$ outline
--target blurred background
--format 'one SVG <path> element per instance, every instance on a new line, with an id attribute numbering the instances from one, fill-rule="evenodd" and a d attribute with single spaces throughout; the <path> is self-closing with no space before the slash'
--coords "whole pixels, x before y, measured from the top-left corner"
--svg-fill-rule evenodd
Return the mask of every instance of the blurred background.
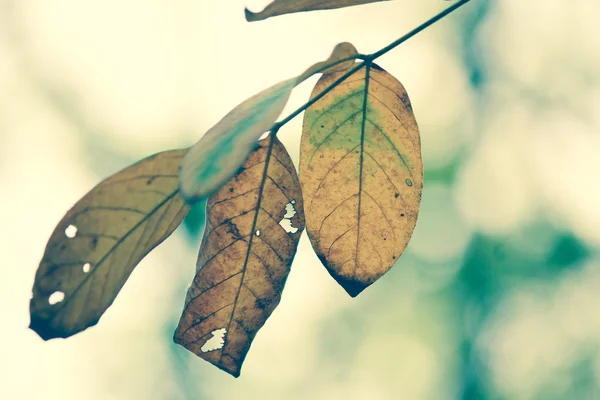
<path id="1" fill-rule="evenodd" d="M 30 329 L 28 307 L 34 275 L 49 236 L 64 213 L 101 179 L 154 152 L 189 146 L 242 100 L 271 85 L 301 72 L 312 63 L 326 58 L 337 42 L 350 41 L 363 53 L 374 52 L 451 4 L 441 0 L 398 0 L 338 10 L 284 16 L 247 24 L 242 9 L 262 10 L 268 0 L 199 1 L 83 0 L 0 0 L 0 261 L 3 275 L 0 281 L 0 399 L 159 399 L 375 399 L 600 399 L 600 87 L 600 3 L 596 0 L 546 1 L 475 0 L 378 60 L 378 64 L 402 81 L 411 98 L 422 137 L 425 180 L 422 207 L 412 242 L 392 270 L 354 300 L 324 271 L 304 235 L 280 304 L 257 336 L 237 380 L 171 342 L 183 305 L 186 287 L 193 277 L 203 216 L 193 211 L 178 231 L 139 265 L 114 303 L 96 326 L 69 339 L 44 342 Z M 297 117 L 279 133 L 297 163 L 302 119 Z M 306 101 L 318 77 L 296 89 L 285 115 Z"/>

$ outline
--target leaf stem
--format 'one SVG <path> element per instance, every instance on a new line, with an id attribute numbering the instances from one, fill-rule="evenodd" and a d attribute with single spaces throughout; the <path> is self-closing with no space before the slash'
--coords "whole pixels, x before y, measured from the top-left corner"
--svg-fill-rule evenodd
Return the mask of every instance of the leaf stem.
<path id="1" fill-rule="evenodd" d="M 385 54 L 407 40 L 411 38 L 420 32 L 448 15 L 472 0 L 460 0 L 455 4 L 447 8 L 393 42 L 376 52 L 368 55 L 359 54 L 349 58 L 363 59 L 363 61 L 355 66 L 302 106 L 297 109 L 281 121 L 275 123 L 270 131 L 275 134 L 279 129 L 316 102 L 357 71 L 366 65 L 371 65 L 374 60 Z M 332 66 L 348 60 L 344 59 L 323 68 L 323 70 Z"/>
<path id="2" fill-rule="evenodd" d="M 328 93 L 334 88 L 365 65 L 365 62 L 363 61 L 348 71 L 317 95 L 302 106 L 289 115 L 284 119 L 279 122 L 277 122 L 272 126 L 271 132 L 276 132 L 284 125 L 296 116 L 302 112 L 316 102 Z"/>
<path id="3" fill-rule="evenodd" d="M 370 55 L 366 55 L 358 53 L 351 56 L 346 57 L 342 59 L 337 60 L 329 64 L 323 66 L 314 71 L 311 71 L 310 75 L 301 80 L 297 81 L 296 85 L 300 84 L 305 80 L 316 74 L 321 73 L 330 68 L 337 65 L 348 61 L 352 61 L 356 59 L 365 60 Z M 303 76 L 304 74 L 300 75 L 299 74 L 299 78 Z M 305 73 L 310 70 L 309 68 Z"/>

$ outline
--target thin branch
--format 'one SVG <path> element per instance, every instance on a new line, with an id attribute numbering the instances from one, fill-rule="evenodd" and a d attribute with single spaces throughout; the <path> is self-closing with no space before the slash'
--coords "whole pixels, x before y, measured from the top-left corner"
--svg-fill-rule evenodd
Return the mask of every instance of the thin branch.
<path id="1" fill-rule="evenodd" d="M 334 88 L 365 65 L 365 62 L 363 61 L 348 71 L 338 79 L 309 101 L 289 115 L 281 121 L 274 124 L 271 130 L 272 132 L 278 130 L 296 116 L 316 102 L 328 93 Z"/>
<path id="2" fill-rule="evenodd" d="M 451 13 L 472 0 L 461 0 L 456 3 L 420 25 L 400 38 L 390 44 L 382 49 L 368 56 L 371 60 L 374 60 L 388 52 L 407 40 Z"/>
<path id="3" fill-rule="evenodd" d="M 270 131 L 276 133 L 279 129 L 290 121 L 299 114 L 315 103 L 320 99 L 353 74 L 366 65 L 371 65 L 374 60 L 385 54 L 420 32 L 448 15 L 472 0 L 459 0 L 456 4 L 452 5 L 393 42 L 376 52 L 366 56 L 361 54 L 350 57 L 364 60 L 355 66 L 326 88 L 302 106 L 297 109 L 281 121 L 275 123 Z M 323 70 L 341 62 L 348 61 L 344 59 L 321 69 Z"/>

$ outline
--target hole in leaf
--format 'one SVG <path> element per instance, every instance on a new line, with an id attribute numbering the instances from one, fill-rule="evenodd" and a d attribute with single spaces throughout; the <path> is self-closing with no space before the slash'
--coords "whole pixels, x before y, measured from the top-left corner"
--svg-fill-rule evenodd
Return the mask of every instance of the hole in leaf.
<path id="1" fill-rule="evenodd" d="M 91 265 L 90 263 L 85 263 L 83 266 L 83 271 L 84 273 L 88 273 L 90 271 Z"/>
<path id="2" fill-rule="evenodd" d="M 402 217 L 403 217 L 406 215 L 403 213 L 399 215 Z"/>
<path id="3" fill-rule="evenodd" d="M 406 179 L 406 183 L 408 186 L 412 186 L 413 184 L 411 180 L 410 179 Z"/>
<path id="4" fill-rule="evenodd" d="M 224 337 L 227 331 L 224 327 L 213 331 L 211 333 L 213 336 L 205 342 L 201 349 L 202 352 L 208 352 L 220 349 L 222 349 L 224 345 Z"/>
<path id="5" fill-rule="evenodd" d="M 260 236 L 260 230 L 258 230 L 255 232 L 256 236 Z"/>
<path id="6" fill-rule="evenodd" d="M 394 196 L 394 198 L 398 198 L 399 197 L 399 193 L 395 193 Z"/>
<path id="7" fill-rule="evenodd" d="M 65 235 L 69 238 L 73 238 L 76 236 L 77 232 L 77 227 L 73 225 L 69 225 L 65 230 Z"/>
<path id="8" fill-rule="evenodd" d="M 285 209 L 285 213 L 282 219 L 279 223 L 282 228 L 288 233 L 296 233 L 298 230 L 297 226 L 293 228 L 291 218 L 295 217 L 296 211 L 294 205 L 296 200 L 291 200 L 290 203 L 286 204 Z"/>
<path id="9" fill-rule="evenodd" d="M 48 301 L 50 305 L 54 305 L 58 303 L 63 301 L 65 297 L 65 295 L 63 292 L 57 291 L 56 291 L 49 297 Z"/>

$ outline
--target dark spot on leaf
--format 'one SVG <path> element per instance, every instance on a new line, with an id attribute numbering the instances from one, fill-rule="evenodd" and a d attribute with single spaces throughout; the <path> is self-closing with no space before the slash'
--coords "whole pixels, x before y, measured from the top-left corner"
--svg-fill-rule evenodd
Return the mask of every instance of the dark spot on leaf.
<path id="1" fill-rule="evenodd" d="M 403 217 L 406 215 L 403 213 L 399 215 L 402 217 Z"/>
<path id="2" fill-rule="evenodd" d="M 153 181 L 154 181 L 156 177 L 153 177 L 149 178 L 146 182 L 147 185 L 151 185 Z"/>
<path id="3" fill-rule="evenodd" d="M 227 221 L 226 226 L 227 224 L 227 232 L 232 235 L 235 239 L 239 239 L 242 238 L 242 235 L 241 235 L 237 226 L 237 225 L 230 221 Z"/>
<path id="4" fill-rule="evenodd" d="M 412 107 L 407 93 L 404 93 L 402 96 L 398 96 L 399 98 L 407 109 L 411 112 L 412 112 Z"/>
<path id="5" fill-rule="evenodd" d="M 256 308 L 261 309 L 259 310 L 264 310 L 266 306 L 265 302 L 261 299 L 257 299 L 256 298 L 255 303 Z"/>
<path id="6" fill-rule="evenodd" d="M 234 188 L 230 188 L 229 191 L 231 193 L 235 192 L 234 191 Z"/>
<path id="7" fill-rule="evenodd" d="M 91 241 L 91 245 L 93 249 L 96 249 L 98 242 L 98 237 L 94 236 L 95 237 L 92 237 Z"/>
<path id="8" fill-rule="evenodd" d="M 395 193 L 394 196 L 396 198 L 400 197 L 399 196 L 399 193 Z"/>

